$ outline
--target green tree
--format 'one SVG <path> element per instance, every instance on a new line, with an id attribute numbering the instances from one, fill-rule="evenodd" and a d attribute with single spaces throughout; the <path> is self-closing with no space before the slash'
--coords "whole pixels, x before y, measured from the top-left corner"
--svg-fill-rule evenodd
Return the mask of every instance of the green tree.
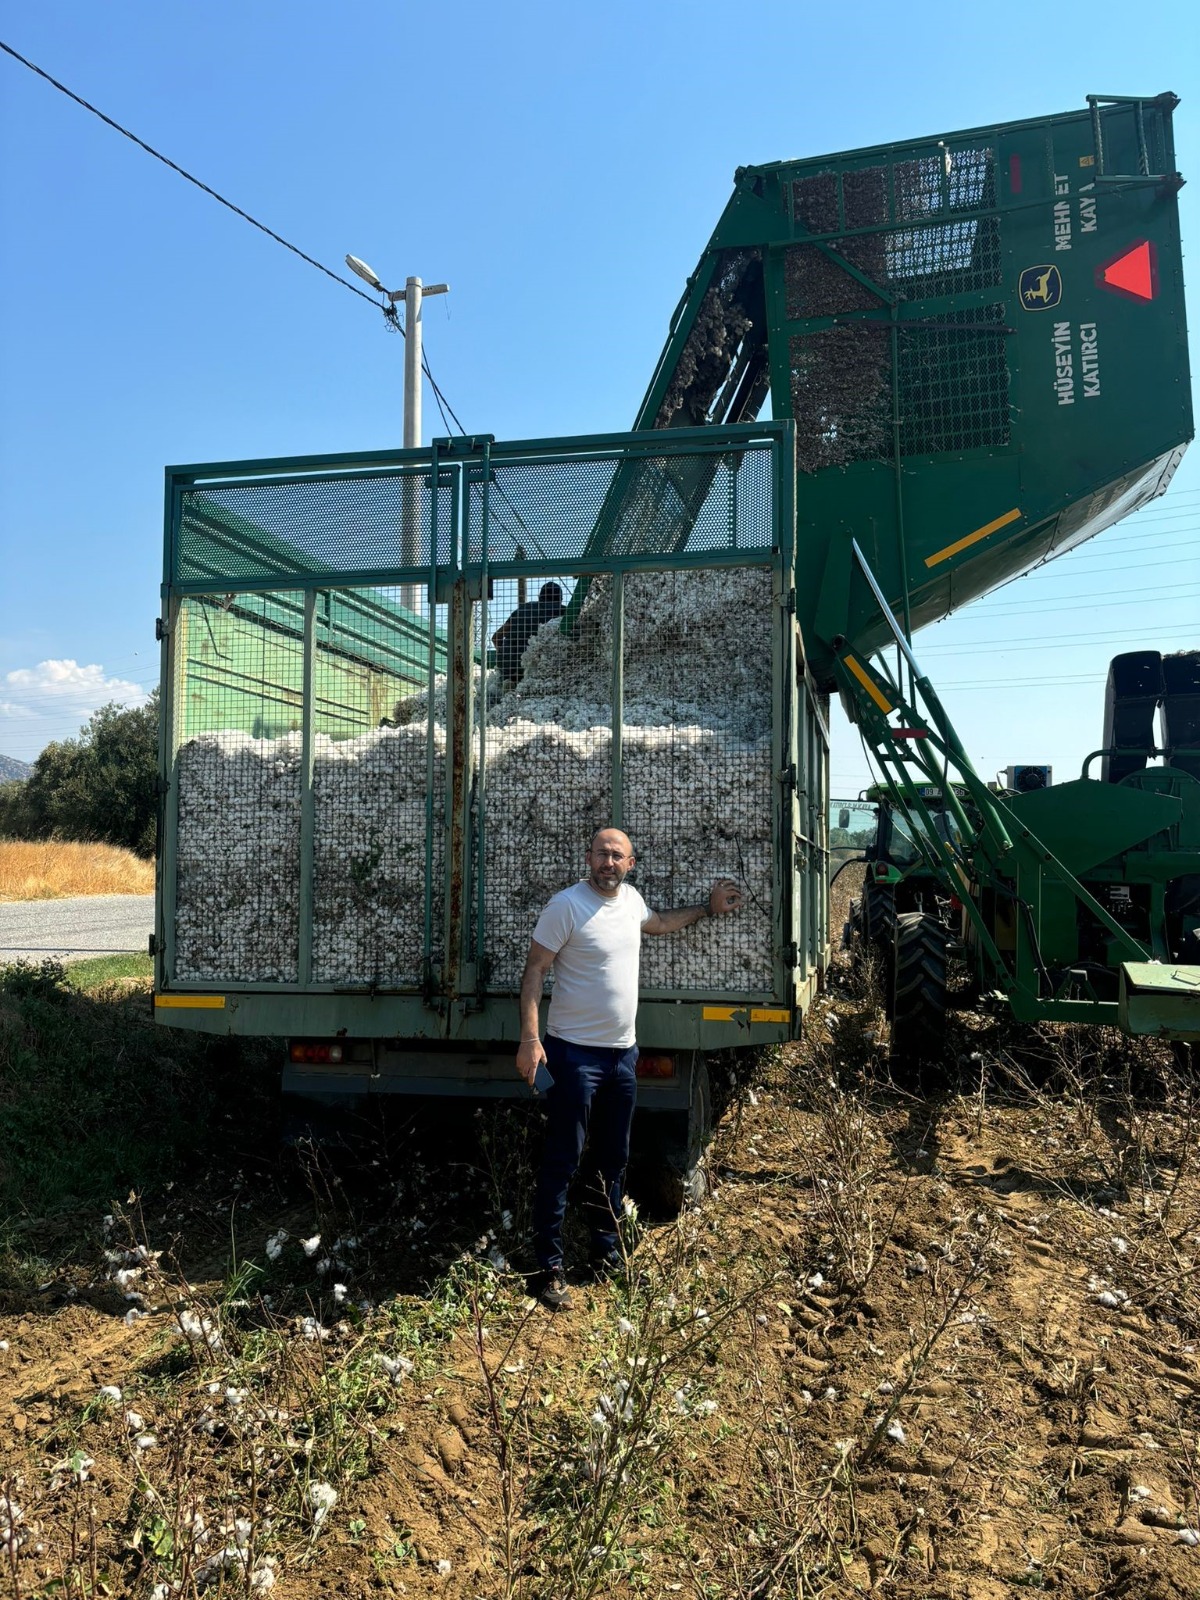
<path id="1" fill-rule="evenodd" d="M 113 702 L 95 711 L 77 738 L 50 743 L 39 755 L 27 780 L 0 786 L 0 836 L 30 838 L 58 838 L 112 843 L 151 856 L 155 845 L 158 710 L 156 693 L 144 707 L 124 708 Z"/>

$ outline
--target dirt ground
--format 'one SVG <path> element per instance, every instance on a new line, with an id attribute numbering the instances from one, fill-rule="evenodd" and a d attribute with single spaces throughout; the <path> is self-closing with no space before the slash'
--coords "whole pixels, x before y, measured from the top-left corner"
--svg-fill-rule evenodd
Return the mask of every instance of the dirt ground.
<path id="1" fill-rule="evenodd" d="M 169 1190 L 56 1225 L 8 1266 L 0 1299 L 0 1594 L 170 1597 L 198 1593 L 449 1597 L 890 1595 L 916 1600 L 998 1600 L 1029 1588 L 1081 1600 L 1157 1600 L 1200 1593 L 1200 1187 L 1192 1089 L 1161 1049 L 1132 1060 L 1100 1036 L 1022 1035 L 974 1013 L 956 1017 L 943 1087 L 918 1098 L 888 1080 L 885 1025 L 871 981 L 838 966 L 803 1043 L 763 1060 L 725 1116 L 710 1154 L 711 1193 L 678 1221 L 629 1220 L 629 1270 L 615 1282 L 576 1285 L 572 1310 L 552 1315 L 526 1301 L 519 1273 L 537 1119 L 504 1109 L 393 1128 L 351 1153 L 304 1150 L 292 1166 L 243 1146 L 184 1196 Z"/>

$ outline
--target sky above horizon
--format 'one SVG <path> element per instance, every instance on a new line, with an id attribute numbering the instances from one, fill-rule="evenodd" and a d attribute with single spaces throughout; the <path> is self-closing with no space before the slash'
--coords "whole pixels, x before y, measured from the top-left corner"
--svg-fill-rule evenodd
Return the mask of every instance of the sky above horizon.
<path id="1" fill-rule="evenodd" d="M 1193 7 L 1165 0 L 1149 25 L 1111 0 L 1072 0 L 1014 23 L 963 10 L 907 23 L 875 0 L 857 10 L 765 3 L 736 15 L 723 4 L 611 4 L 600 10 L 526 3 L 364 10 L 262 0 L 165 7 L 136 0 L 7 0 L 0 8 L 0 39 L 336 273 L 349 250 L 394 283 L 413 272 L 452 291 L 425 306 L 425 349 L 437 380 L 467 428 L 514 440 L 630 427 L 664 342 L 670 316 L 728 198 L 736 167 L 1078 108 L 1088 92 L 1181 95 L 1176 125 L 1184 244 L 1199 234 L 1200 106 Z M 0 58 L 0 754 L 28 761 L 110 699 L 135 704 L 155 683 L 165 464 L 388 448 L 399 443 L 403 352 L 375 309 L 202 194 L 7 55 Z M 1065 778 L 1099 742 L 1106 663 L 1118 650 L 1200 644 L 1200 464 L 1190 451 L 1165 497 L 1075 552 L 917 636 L 916 649 L 984 777 L 1012 762 L 1048 762 Z M 856 733 L 834 719 L 833 790 L 855 795 L 870 779 Z M 427 391 L 424 440 L 445 430 Z"/>

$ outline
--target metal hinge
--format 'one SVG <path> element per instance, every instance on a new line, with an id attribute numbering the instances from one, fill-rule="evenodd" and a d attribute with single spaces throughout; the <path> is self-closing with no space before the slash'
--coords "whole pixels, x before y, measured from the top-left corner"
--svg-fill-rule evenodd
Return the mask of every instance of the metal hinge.
<path id="1" fill-rule="evenodd" d="M 783 949 L 782 955 L 784 965 L 790 968 L 794 968 L 797 964 L 799 955 L 798 946 L 794 941 L 786 945 Z"/>
<path id="2" fill-rule="evenodd" d="M 168 620 L 158 616 L 155 620 L 155 636 L 156 642 L 161 642 L 166 638 L 170 631 L 170 624 Z"/>
<path id="3" fill-rule="evenodd" d="M 798 785 L 798 777 L 796 763 L 789 763 L 779 774 L 779 781 L 785 792 L 796 792 Z"/>

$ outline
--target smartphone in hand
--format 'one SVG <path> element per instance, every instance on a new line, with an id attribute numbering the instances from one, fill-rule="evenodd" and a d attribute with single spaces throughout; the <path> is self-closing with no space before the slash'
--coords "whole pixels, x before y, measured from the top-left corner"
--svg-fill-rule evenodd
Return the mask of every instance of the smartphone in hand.
<path id="1" fill-rule="evenodd" d="M 541 1061 L 537 1068 L 532 1086 L 533 1092 L 537 1094 L 546 1094 L 554 1085 L 554 1080 L 545 1063 Z"/>

